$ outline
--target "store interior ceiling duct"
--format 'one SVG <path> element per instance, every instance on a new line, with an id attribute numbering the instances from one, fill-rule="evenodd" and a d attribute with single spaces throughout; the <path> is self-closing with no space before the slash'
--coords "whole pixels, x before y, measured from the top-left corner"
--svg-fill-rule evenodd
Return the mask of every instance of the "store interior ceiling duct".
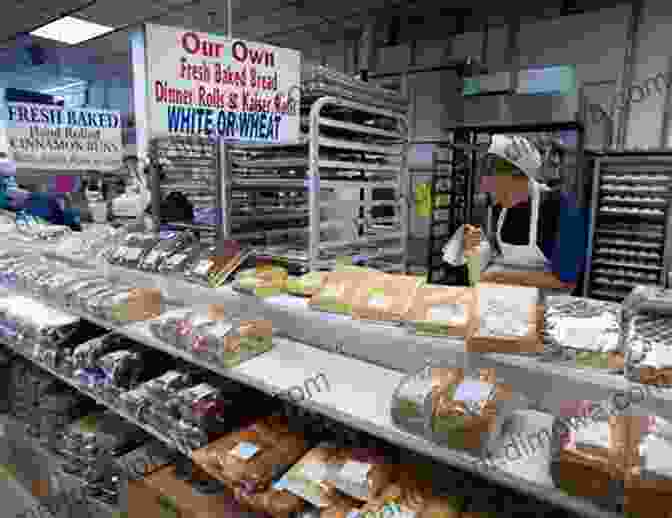
<path id="1" fill-rule="evenodd" d="M 72 45 L 76 45 L 112 32 L 115 28 L 94 23 L 78 18 L 70 16 L 64 16 L 37 29 L 31 32 L 31 35 Z"/>

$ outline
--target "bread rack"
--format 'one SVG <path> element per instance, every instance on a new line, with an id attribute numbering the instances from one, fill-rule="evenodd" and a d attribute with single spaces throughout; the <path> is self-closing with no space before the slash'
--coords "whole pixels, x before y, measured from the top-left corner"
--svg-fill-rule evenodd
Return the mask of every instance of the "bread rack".
<path id="1" fill-rule="evenodd" d="M 406 271 L 407 258 L 408 210 L 407 154 L 408 150 L 408 121 L 399 95 L 352 79 L 319 66 L 310 81 L 303 80 L 301 106 L 302 139 L 291 145 L 269 144 L 221 144 L 223 161 L 224 234 L 228 238 L 253 245 L 287 249 L 283 254 L 306 263 L 310 269 L 331 269 L 340 256 L 365 256 L 369 265 L 387 271 Z M 354 100 L 361 97 L 367 102 Z"/>
<path id="2" fill-rule="evenodd" d="M 584 293 L 593 298 L 622 301 L 635 285 L 660 285 L 666 283 L 664 273 L 669 269 L 670 245 L 670 203 L 672 199 L 672 153 L 658 152 L 628 152 L 603 155 L 595 157 L 587 269 L 584 281 Z"/>

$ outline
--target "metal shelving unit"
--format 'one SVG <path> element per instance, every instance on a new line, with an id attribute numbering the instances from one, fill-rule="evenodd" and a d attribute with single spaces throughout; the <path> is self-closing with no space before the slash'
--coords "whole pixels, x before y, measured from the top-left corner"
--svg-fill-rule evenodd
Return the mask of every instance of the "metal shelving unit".
<path id="1" fill-rule="evenodd" d="M 161 200 L 170 192 L 179 192 L 185 194 L 193 206 L 195 211 L 201 209 L 214 210 L 216 214 L 222 214 L 221 179 L 221 163 L 218 143 L 211 139 L 199 137 L 169 137 L 152 139 L 150 150 L 150 158 L 152 166 L 152 212 L 155 228 L 158 228 L 163 218 L 160 212 Z M 201 240 L 210 241 L 218 232 L 218 224 L 199 224 L 180 222 L 167 222 L 179 229 L 197 230 L 201 235 Z"/>
<path id="2" fill-rule="evenodd" d="M 255 245 L 287 245 L 292 248 L 292 255 L 313 269 L 330 268 L 339 256 L 365 255 L 372 266 L 391 271 L 405 271 L 408 228 L 408 186 L 407 175 L 408 123 L 405 113 L 406 105 L 400 95 L 363 84 L 354 84 L 352 79 L 321 68 L 319 73 L 341 82 L 336 89 L 317 88 L 304 81 L 301 108 L 303 137 L 293 145 L 223 144 L 225 225 L 224 233 L 227 237 Z"/>
<path id="3" fill-rule="evenodd" d="M 433 155 L 433 166 L 431 200 L 430 229 L 427 265 L 428 265 L 428 282 L 435 284 L 463 284 L 467 281 L 465 268 L 451 266 L 443 261 L 443 247 L 459 227 L 471 220 L 473 189 L 473 169 L 476 150 L 468 145 L 473 143 L 446 142 L 437 145 Z"/>
<path id="4" fill-rule="evenodd" d="M 670 204 L 672 200 L 672 153 L 636 154 L 618 153 L 596 157 L 594 169 L 587 273 L 584 280 L 584 292 L 595 298 L 619 301 L 626 297 L 635 285 L 660 285 L 665 283 L 664 272 L 669 269 L 670 231 L 669 233 Z"/>

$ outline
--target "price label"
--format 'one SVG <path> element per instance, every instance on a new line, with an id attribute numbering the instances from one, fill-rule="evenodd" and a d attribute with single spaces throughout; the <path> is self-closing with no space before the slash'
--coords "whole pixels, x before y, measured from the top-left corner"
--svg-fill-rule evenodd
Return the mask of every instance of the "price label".
<path id="1" fill-rule="evenodd" d="M 235 446 L 230 452 L 233 455 L 243 460 L 249 460 L 259 451 L 259 447 L 252 443 L 242 441 Z"/>
<path id="2" fill-rule="evenodd" d="M 367 481 L 368 474 L 372 466 L 371 464 L 354 461 L 347 461 L 340 472 L 340 476 L 345 480 L 359 484 L 363 483 Z"/>
<path id="3" fill-rule="evenodd" d="M 368 305 L 379 308 L 384 308 L 386 303 L 385 298 L 384 290 L 379 288 L 371 288 L 368 293 L 369 296 L 368 301 Z"/>
<path id="4" fill-rule="evenodd" d="M 430 321 L 445 322 L 464 322 L 466 319 L 466 310 L 463 304 L 442 304 L 429 307 L 428 318 Z"/>

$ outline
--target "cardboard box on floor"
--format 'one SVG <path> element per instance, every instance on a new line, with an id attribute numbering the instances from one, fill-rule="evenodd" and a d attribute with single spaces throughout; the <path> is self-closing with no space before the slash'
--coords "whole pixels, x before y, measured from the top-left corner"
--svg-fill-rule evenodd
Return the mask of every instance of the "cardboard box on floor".
<path id="1" fill-rule="evenodd" d="M 129 482 L 128 495 L 128 506 L 129 516 L 142 516 L 146 518 L 155 518 L 173 516 L 177 518 L 238 518 L 242 515 L 254 516 L 254 513 L 249 513 L 237 503 L 229 491 L 214 495 L 206 495 L 197 493 L 190 483 L 176 478 L 175 467 L 171 465 L 158 470 L 141 480 Z M 194 478 L 202 479 L 206 476 L 196 468 Z"/>

